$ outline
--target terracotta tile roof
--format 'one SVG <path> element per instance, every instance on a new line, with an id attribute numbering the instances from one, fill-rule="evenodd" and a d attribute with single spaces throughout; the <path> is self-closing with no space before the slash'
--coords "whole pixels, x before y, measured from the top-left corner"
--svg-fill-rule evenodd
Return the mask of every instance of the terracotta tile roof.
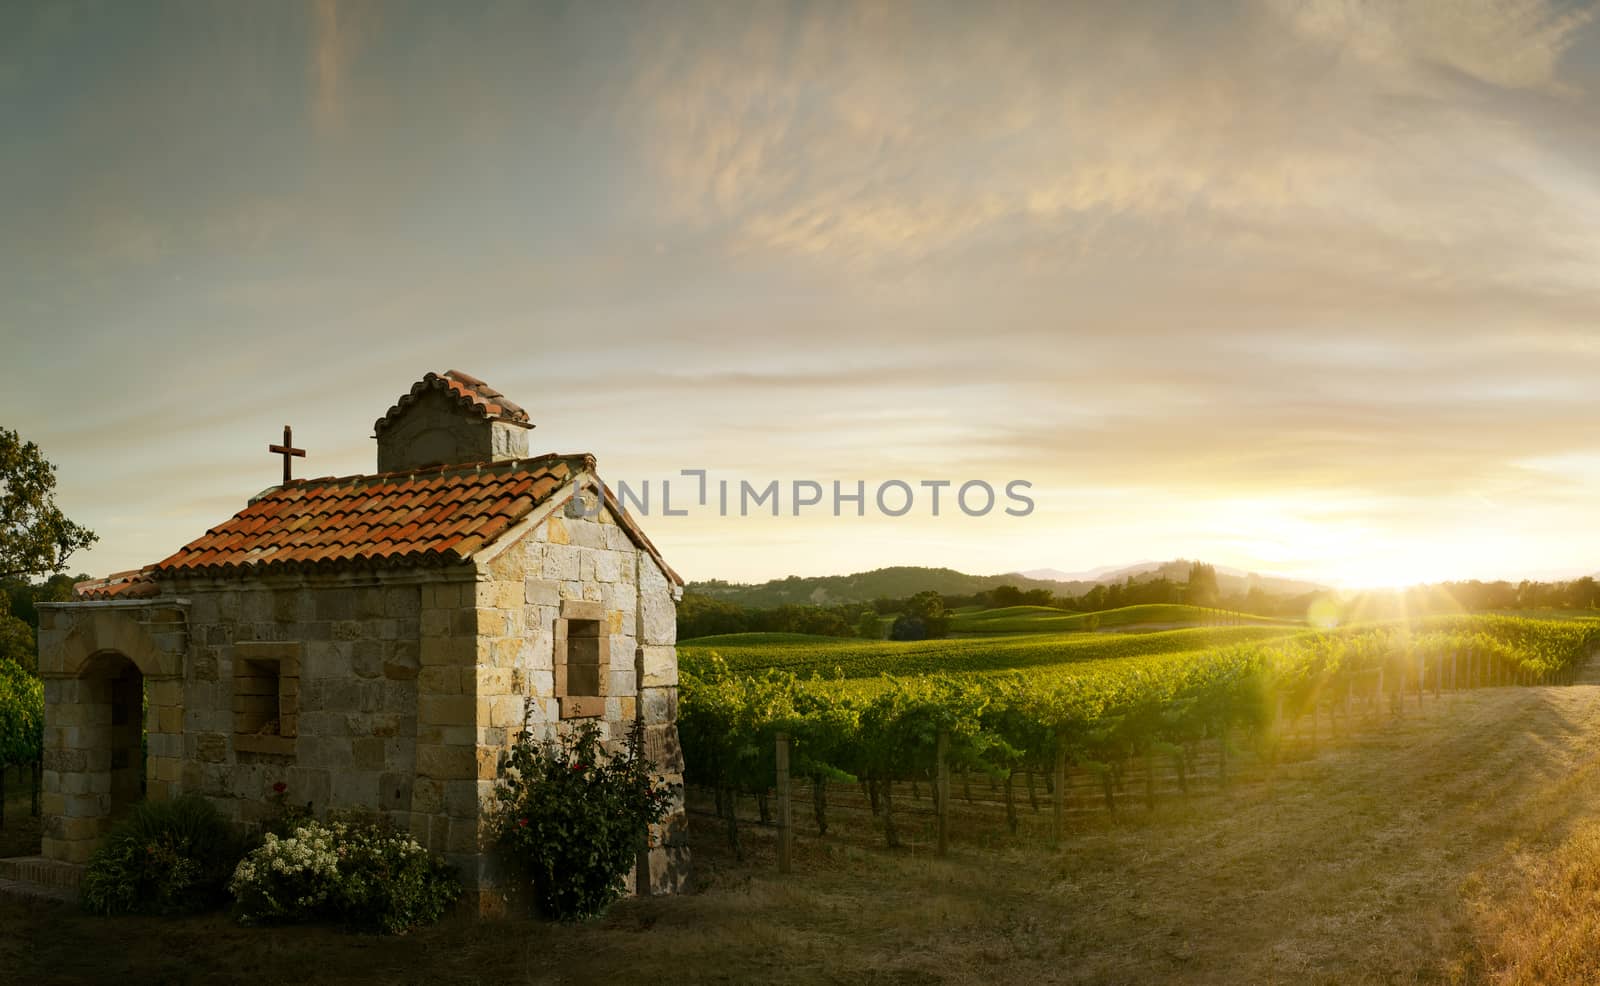
<path id="1" fill-rule="evenodd" d="M 84 581 L 74 584 L 74 596 L 79 599 L 92 600 L 125 599 L 145 598 L 157 595 L 159 590 L 150 573 L 150 568 L 117 573 L 103 578 Z"/>
<path id="2" fill-rule="evenodd" d="M 150 568 L 155 575 L 208 574 L 363 567 L 404 567 L 461 562 L 499 537 L 595 463 L 588 455 L 548 455 L 535 458 L 373 475 L 299 480 L 266 491 L 233 517 Z"/>
<path id="3" fill-rule="evenodd" d="M 428 373 L 397 400 L 384 416 L 375 422 L 375 433 L 380 434 L 424 394 L 432 392 L 442 393 L 455 400 L 464 408 L 486 419 L 506 421 L 532 429 L 527 412 L 498 391 L 476 378 L 457 370 L 450 370 L 442 374 Z"/>

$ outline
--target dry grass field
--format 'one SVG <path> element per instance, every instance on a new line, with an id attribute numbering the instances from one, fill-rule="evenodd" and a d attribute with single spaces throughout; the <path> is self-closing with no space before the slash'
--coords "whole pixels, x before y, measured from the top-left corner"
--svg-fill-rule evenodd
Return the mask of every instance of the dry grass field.
<path id="1" fill-rule="evenodd" d="M 526 920 L 486 923 L 456 919 L 401 939 L 360 937 L 310 928 L 245 929 L 221 915 L 184 920 L 90 918 L 69 907 L 0 900 L 0 981 L 35 983 L 619 983 L 980 983 L 1007 982 L 1233 984 L 1600 983 L 1600 684 L 1565 687 L 1492 689 L 1427 700 L 1424 712 L 1323 745 L 1321 755 L 1248 779 L 1227 793 L 1082 819 L 1060 850 L 967 828 L 946 860 L 916 848 L 891 853 L 877 847 L 865 817 L 840 812 L 828 840 L 800 837 L 793 876 L 775 873 L 771 830 L 745 828 L 746 861 L 731 859 L 709 818 L 695 818 L 700 890 L 683 898 L 625 902 L 600 922 L 557 927 Z"/>

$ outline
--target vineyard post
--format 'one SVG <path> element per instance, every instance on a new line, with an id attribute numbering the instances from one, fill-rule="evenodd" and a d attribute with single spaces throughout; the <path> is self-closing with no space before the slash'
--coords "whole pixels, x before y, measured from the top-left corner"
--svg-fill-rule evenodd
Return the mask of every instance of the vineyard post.
<path id="1" fill-rule="evenodd" d="M 885 835 L 887 848 L 899 848 L 900 842 L 893 816 L 893 776 L 884 775 L 881 782 L 881 793 L 882 811 L 885 827 Z"/>
<path id="2" fill-rule="evenodd" d="M 1218 737 L 1219 747 L 1219 785 L 1226 790 L 1228 783 L 1228 717 L 1226 709 L 1219 721 Z"/>
<path id="3" fill-rule="evenodd" d="M 938 855 L 943 856 L 948 854 L 950 802 L 950 784 L 948 758 L 949 736 L 947 730 L 939 730 L 936 739 L 936 776 L 935 785 L 937 804 Z"/>
<path id="4" fill-rule="evenodd" d="M 1381 719 L 1384 711 L 1383 707 L 1386 697 L 1386 693 L 1384 687 L 1384 664 L 1378 665 L 1377 683 L 1374 703 L 1378 717 Z"/>
<path id="5" fill-rule="evenodd" d="M 790 741 L 787 733 L 779 732 L 776 736 L 776 790 L 778 801 L 778 816 L 779 840 L 778 867 L 780 874 L 787 874 L 791 872 L 792 827 L 790 791 Z"/>
<path id="6" fill-rule="evenodd" d="M 1053 826 L 1054 840 L 1058 845 L 1064 836 L 1065 818 L 1066 783 L 1067 769 L 1066 765 L 1067 757 L 1066 746 L 1062 738 L 1057 736 L 1054 770 Z"/>

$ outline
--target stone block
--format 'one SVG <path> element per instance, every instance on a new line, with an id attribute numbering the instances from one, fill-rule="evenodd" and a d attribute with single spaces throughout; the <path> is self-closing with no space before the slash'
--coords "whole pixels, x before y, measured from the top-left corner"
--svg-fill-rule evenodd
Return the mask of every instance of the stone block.
<path id="1" fill-rule="evenodd" d="M 551 515 L 541 527 L 544 535 L 542 539 L 551 544 L 565 545 L 570 542 L 566 518 L 559 515 Z"/>
<path id="2" fill-rule="evenodd" d="M 670 723 L 658 723 L 644 727 L 644 754 L 647 760 L 653 763 L 657 772 L 672 775 L 681 775 L 684 768 L 684 763 L 676 726 Z"/>
<path id="3" fill-rule="evenodd" d="M 420 615 L 419 624 L 420 633 L 426 643 L 427 638 L 440 637 L 448 637 L 451 632 L 451 622 L 455 609 L 435 608 L 423 610 Z"/>
<path id="4" fill-rule="evenodd" d="M 354 591 L 343 587 L 332 587 L 319 590 L 313 594 L 315 619 L 330 621 L 348 621 L 356 618 L 356 601 Z"/>
<path id="5" fill-rule="evenodd" d="M 332 790 L 329 803 L 332 808 L 364 808 L 374 810 L 379 809 L 379 774 L 373 771 L 351 770 L 343 770 L 332 773 Z"/>
<path id="6" fill-rule="evenodd" d="M 560 582 L 581 580 L 580 567 L 580 559 L 582 555 L 582 549 L 564 544 L 552 544 L 546 547 L 541 573 L 544 578 Z"/>
<path id="7" fill-rule="evenodd" d="M 670 586 L 666 577 L 654 560 L 647 554 L 641 552 L 637 555 L 639 568 L 639 583 L 642 590 L 659 590 L 670 593 Z"/>
<path id="8" fill-rule="evenodd" d="M 454 665 L 431 665 L 420 669 L 417 679 L 417 685 L 422 699 L 431 696 L 452 696 L 461 694 L 463 669 Z"/>
<path id="9" fill-rule="evenodd" d="M 329 802 L 331 790 L 331 776 L 329 771 L 321 768 L 302 765 L 289 767 L 285 796 L 286 802 L 297 805 L 303 805 L 309 802 L 316 808 L 325 809 Z"/>
<path id="10" fill-rule="evenodd" d="M 418 586 L 389 586 L 383 590 L 383 615 L 392 619 L 416 619 L 420 612 L 420 591 Z"/>
<path id="11" fill-rule="evenodd" d="M 418 776 L 445 780 L 454 779 L 473 779 L 476 775 L 476 761 L 473 747 L 466 745 L 439 746 L 419 743 L 416 750 L 416 767 Z"/>
<path id="12" fill-rule="evenodd" d="M 592 520 L 572 521 L 567 522 L 571 544 L 593 549 L 606 549 L 606 539 L 604 529 L 602 525 Z"/>
<path id="13" fill-rule="evenodd" d="M 507 631 L 505 614 L 498 609 L 482 608 L 483 609 L 461 611 L 462 623 L 458 634 L 465 635 L 476 634 L 481 637 L 498 637 L 504 635 Z"/>
<path id="14" fill-rule="evenodd" d="M 663 591 L 652 591 L 642 595 L 641 628 L 643 638 L 640 642 L 647 645 L 671 645 L 676 643 L 676 609 L 670 595 Z"/>
<path id="15" fill-rule="evenodd" d="M 380 737 L 354 738 L 352 745 L 353 763 L 356 768 L 366 770 L 383 770 L 387 765 L 385 738 Z"/>
<path id="16" fill-rule="evenodd" d="M 431 814 L 442 813 L 444 806 L 444 782 L 432 778 L 418 777 L 412 783 L 411 803 L 413 811 Z"/>
<path id="17" fill-rule="evenodd" d="M 673 687 L 656 687 L 644 689 L 640 697 L 641 716 L 647 725 L 675 722 L 677 717 L 677 689 Z"/>
<path id="18" fill-rule="evenodd" d="M 491 705 L 488 724 L 495 727 L 513 727 L 521 725 L 525 709 L 525 701 L 522 696 L 513 694 L 496 697 L 490 700 Z"/>
<path id="19" fill-rule="evenodd" d="M 228 760 L 228 740 L 226 736 L 220 733 L 203 733 L 195 736 L 195 757 L 204 762 L 220 763 Z"/>
<path id="20" fill-rule="evenodd" d="M 156 680 L 147 682 L 146 692 L 150 706 L 181 706 L 183 699 L 183 684 L 181 680 Z"/>
<path id="21" fill-rule="evenodd" d="M 646 645 L 639 648 L 642 665 L 641 687 L 651 687 L 674 686 L 678 684 L 678 665 L 674 646 L 660 645 Z"/>
<path id="22" fill-rule="evenodd" d="M 401 772 L 384 772 L 379 778 L 379 799 L 381 808 L 388 811 L 410 811 L 413 800 L 413 776 L 409 771 Z"/>
<path id="23" fill-rule="evenodd" d="M 619 664 L 612 663 L 609 671 L 604 694 L 611 696 L 635 695 L 636 676 L 631 662 Z"/>
<path id="24" fill-rule="evenodd" d="M 418 716 L 420 721 L 440 725 L 472 725 L 476 723 L 475 697 L 463 695 L 442 695 L 424 694 L 418 698 Z"/>
<path id="25" fill-rule="evenodd" d="M 476 819 L 451 818 L 448 822 L 448 835 L 445 847 L 445 852 L 466 854 L 478 852 L 478 828 Z"/>
<path id="26" fill-rule="evenodd" d="M 477 746 L 474 752 L 476 767 L 476 779 L 483 781 L 493 781 L 499 774 L 500 752 L 496 749 Z"/>
<path id="27" fill-rule="evenodd" d="M 386 661 L 391 651 L 384 641 L 371 639 L 357 639 L 350 646 L 350 667 L 352 672 L 359 677 L 368 678 L 376 677 L 384 674 Z"/>
<path id="28" fill-rule="evenodd" d="M 529 578 L 524 581 L 524 603 L 530 606 L 551 605 L 558 605 L 560 600 L 558 585 L 557 581 L 541 578 Z"/>

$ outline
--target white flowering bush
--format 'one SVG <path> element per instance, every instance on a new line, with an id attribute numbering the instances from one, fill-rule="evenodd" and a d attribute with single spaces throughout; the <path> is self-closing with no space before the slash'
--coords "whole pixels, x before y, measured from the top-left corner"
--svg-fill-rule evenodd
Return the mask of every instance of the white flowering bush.
<path id="1" fill-rule="evenodd" d="M 453 869 L 410 837 L 381 823 L 303 820 L 286 837 L 268 832 L 261 846 L 242 859 L 228 885 L 235 899 L 235 914 L 243 924 L 330 921 L 364 931 L 401 933 L 415 926 L 436 921 L 459 896 L 460 886 Z"/>

